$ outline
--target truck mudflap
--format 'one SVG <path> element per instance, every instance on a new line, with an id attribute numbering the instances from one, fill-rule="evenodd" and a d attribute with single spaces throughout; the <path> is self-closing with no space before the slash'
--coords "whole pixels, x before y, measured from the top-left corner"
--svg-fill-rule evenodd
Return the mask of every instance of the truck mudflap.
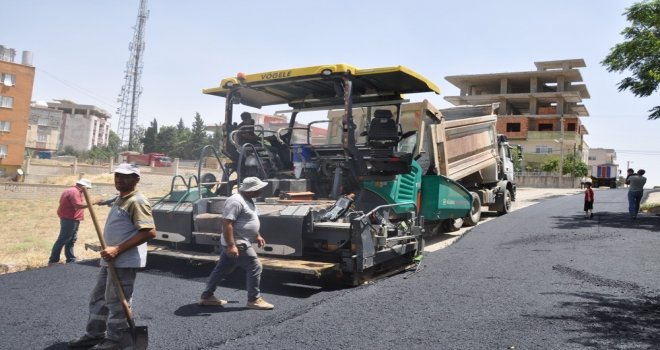
<path id="1" fill-rule="evenodd" d="M 275 271 L 291 272 L 318 278 L 327 273 L 339 269 L 339 263 L 331 263 L 301 260 L 276 258 L 264 256 L 259 256 L 263 269 Z M 172 250 L 165 247 L 155 246 L 149 246 L 148 254 L 153 255 L 207 262 L 216 262 L 219 257 L 217 253 L 208 253 L 180 250 Z"/>

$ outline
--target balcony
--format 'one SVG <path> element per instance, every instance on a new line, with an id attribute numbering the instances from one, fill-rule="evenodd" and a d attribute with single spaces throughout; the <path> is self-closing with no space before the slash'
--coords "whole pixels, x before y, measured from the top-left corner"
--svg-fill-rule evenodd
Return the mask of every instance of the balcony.
<path id="1" fill-rule="evenodd" d="M 560 140 L 562 137 L 562 131 L 527 131 L 527 139 L 531 141 L 532 140 Z M 578 133 L 574 131 L 563 131 L 563 139 L 566 141 L 571 141 L 579 143 L 580 137 Z"/>

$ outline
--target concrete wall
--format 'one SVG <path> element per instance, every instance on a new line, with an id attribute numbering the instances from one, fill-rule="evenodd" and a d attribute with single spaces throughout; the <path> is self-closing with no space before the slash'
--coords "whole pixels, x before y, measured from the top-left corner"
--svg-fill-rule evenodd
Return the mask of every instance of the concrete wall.
<path id="1" fill-rule="evenodd" d="M 63 115 L 62 148 L 69 146 L 73 147 L 76 150 L 81 151 L 90 150 L 92 146 L 93 130 L 95 117 L 88 115 L 64 113 Z"/>
<path id="2" fill-rule="evenodd" d="M 8 182 L 0 183 L 0 198 L 5 199 L 58 199 L 62 191 L 73 184 L 65 185 L 58 185 L 44 184 L 49 179 L 55 177 L 76 175 L 80 177 L 111 173 L 113 167 L 109 164 L 96 166 L 79 164 L 61 164 L 62 162 L 52 161 L 59 164 L 26 164 L 26 173 L 21 182 Z M 141 180 L 137 187 L 149 197 L 159 197 L 168 193 L 171 188 L 174 175 L 180 175 L 187 181 L 192 175 L 197 176 L 197 167 L 180 167 L 175 166 L 158 168 L 146 167 L 141 167 Z M 116 194 L 114 184 L 93 182 L 92 196 L 110 197 Z M 202 175 L 211 171 L 219 180 L 222 174 L 218 171 L 211 169 L 202 169 Z M 178 178 L 174 185 L 183 185 L 182 180 Z"/>
<path id="3" fill-rule="evenodd" d="M 522 176 L 516 176 L 515 180 L 518 187 L 546 188 L 580 188 L 580 179 L 577 178 L 563 177 L 561 179 L 557 176 L 539 176 L 526 175 Z"/>

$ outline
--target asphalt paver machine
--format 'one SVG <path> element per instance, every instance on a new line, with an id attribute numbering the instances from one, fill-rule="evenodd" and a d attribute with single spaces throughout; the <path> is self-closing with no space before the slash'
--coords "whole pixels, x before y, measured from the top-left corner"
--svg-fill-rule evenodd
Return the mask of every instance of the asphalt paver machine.
<path id="1" fill-rule="evenodd" d="M 261 223 L 261 233 L 267 243 L 262 249 L 257 248 L 265 269 L 283 270 L 319 277 L 337 278 L 354 285 L 372 277 L 406 268 L 418 261 L 424 248 L 424 219 L 420 210 L 422 169 L 416 161 L 415 147 L 404 147 L 415 140 L 416 133 L 413 129 L 404 133 L 400 123 L 404 94 L 440 92 L 436 85 L 404 66 L 366 69 L 339 64 L 279 70 L 253 74 L 242 74 L 222 80 L 219 87 L 205 89 L 203 93 L 225 98 L 224 140 L 220 152 L 210 145 L 201 151 L 197 174 L 187 179 L 181 176 L 173 178 L 171 192 L 153 206 L 158 234 L 154 254 L 213 259 L 217 258 L 222 228 L 222 209 L 225 200 L 246 176 L 256 176 L 270 183 L 256 203 Z M 446 210 L 450 217 L 463 217 L 469 214 L 472 197 L 461 185 L 440 175 L 424 205 Z M 284 125 L 265 125 L 261 122 L 237 124 L 234 111 L 238 104 L 244 109 L 285 105 L 288 110 L 275 113 L 286 116 Z M 203 159 L 216 159 L 218 172 L 202 174 Z M 330 110 L 341 115 L 338 128 L 328 127 Z M 353 119 L 353 112 L 359 109 L 367 121 L 358 128 Z"/>

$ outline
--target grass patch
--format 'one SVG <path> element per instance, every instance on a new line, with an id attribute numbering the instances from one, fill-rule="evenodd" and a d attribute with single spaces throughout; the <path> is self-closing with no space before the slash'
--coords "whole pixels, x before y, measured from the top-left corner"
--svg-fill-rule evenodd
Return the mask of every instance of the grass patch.
<path id="1" fill-rule="evenodd" d="M 660 203 L 646 203 L 640 206 L 640 211 L 647 212 L 649 212 L 653 210 L 653 209 L 660 208 Z"/>
<path id="2" fill-rule="evenodd" d="M 47 266 L 48 260 L 52 246 L 58 236 L 60 228 L 60 221 L 56 213 L 59 201 L 57 198 L 45 200 L 0 200 L 0 212 L 3 218 L 0 228 L 0 273 L 8 273 Z M 98 252 L 85 251 L 84 244 L 98 242 L 88 209 L 85 213 L 85 220 L 81 222 L 78 234 L 78 240 L 74 248 L 74 254 L 81 260 L 99 258 Z M 101 227 L 105 225 L 105 220 L 109 211 L 108 207 L 94 206 Z M 64 261 L 64 255 L 62 251 L 61 261 Z"/>

